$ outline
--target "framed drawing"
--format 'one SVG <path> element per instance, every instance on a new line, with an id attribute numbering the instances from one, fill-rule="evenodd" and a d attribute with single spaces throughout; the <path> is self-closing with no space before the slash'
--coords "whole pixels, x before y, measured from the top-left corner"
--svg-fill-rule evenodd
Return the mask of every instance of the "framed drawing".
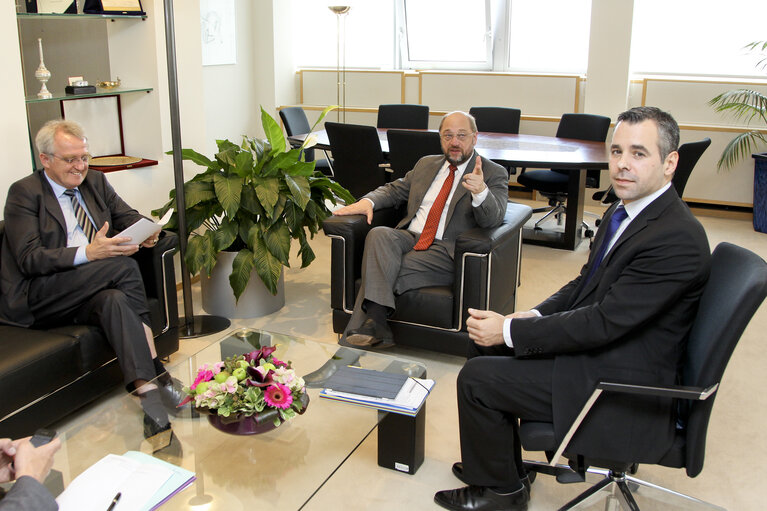
<path id="1" fill-rule="evenodd" d="M 236 64 L 236 40 L 234 0 L 200 0 L 201 29 L 202 45 L 202 66 Z"/>

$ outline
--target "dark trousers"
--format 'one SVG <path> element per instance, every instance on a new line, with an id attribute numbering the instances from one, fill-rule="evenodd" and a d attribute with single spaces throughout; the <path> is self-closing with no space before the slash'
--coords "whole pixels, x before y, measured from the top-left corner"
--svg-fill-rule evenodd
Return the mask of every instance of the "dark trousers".
<path id="1" fill-rule="evenodd" d="M 114 257 L 87 263 L 68 270 L 35 278 L 30 282 L 28 303 L 35 320 L 34 326 L 43 327 L 73 323 L 99 326 L 104 332 L 108 341 L 114 350 L 123 373 L 126 385 L 138 379 L 151 380 L 156 374 L 143 326 L 150 324 L 148 307 L 142 279 L 137 262 L 129 257 Z"/>
<path id="2" fill-rule="evenodd" d="M 471 343 L 468 360 L 458 375 L 457 387 L 461 452 L 465 479 L 469 484 L 507 488 L 518 486 L 520 477 L 524 476 L 518 430 L 520 419 L 552 422 L 552 359 L 516 359 L 511 356 L 511 351 L 506 347 L 481 348 Z"/>

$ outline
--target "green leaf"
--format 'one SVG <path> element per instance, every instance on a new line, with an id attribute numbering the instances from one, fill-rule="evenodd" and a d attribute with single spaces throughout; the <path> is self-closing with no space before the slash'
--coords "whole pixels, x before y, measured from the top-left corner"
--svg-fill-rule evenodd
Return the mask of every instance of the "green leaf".
<path id="1" fill-rule="evenodd" d="M 256 190 L 251 186 L 243 186 L 241 197 L 240 207 L 245 210 L 255 215 L 261 215 L 265 213 L 259 202 L 256 194 Z"/>
<path id="2" fill-rule="evenodd" d="M 277 122 L 261 107 L 261 121 L 268 140 L 272 148 L 271 151 L 272 154 L 282 153 L 285 151 L 286 145 L 282 130 Z"/>
<path id="3" fill-rule="evenodd" d="M 190 181 L 184 184 L 184 200 L 187 209 L 196 205 L 202 202 L 211 200 L 216 198 L 213 182 L 201 181 Z"/>
<path id="4" fill-rule="evenodd" d="M 235 161 L 235 165 L 234 172 L 242 178 L 246 178 L 252 175 L 253 169 L 253 155 L 250 151 L 246 150 L 239 153 L 236 157 Z"/>
<path id="5" fill-rule="evenodd" d="M 302 261 L 301 268 L 307 267 L 316 257 L 305 236 L 301 236 L 300 243 L 299 253 Z"/>
<path id="6" fill-rule="evenodd" d="M 283 223 L 277 223 L 268 229 L 263 236 L 264 242 L 269 251 L 284 265 L 289 267 L 289 255 L 291 239 L 290 232 L 287 226 Z"/>
<path id="7" fill-rule="evenodd" d="M 296 150 L 290 152 L 277 154 L 270 160 L 266 164 L 263 168 L 262 174 L 265 176 L 273 176 L 278 174 L 280 170 L 286 169 L 297 163 L 300 152 Z"/>
<path id="8" fill-rule="evenodd" d="M 232 272 L 229 278 L 230 284 L 235 296 L 235 300 L 238 301 L 248 284 L 254 265 L 254 260 L 253 253 L 247 249 L 242 249 L 236 255 L 232 265 Z"/>
<path id="9" fill-rule="evenodd" d="M 259 238 L 256 247 L 254 256 L 255 264 L 255 269 L 262 281 L 273 295 L 277 295 L 277 284 L 282 271 L 282 265 L 278 259 L 271 254 L 263 240 Z"/>
<path id="10" fill-rule="evenodd" d="M 212 240 L 208 230 L 204 235 L 192 235 L 189 239 L 187 244 L 186 259 L 188 270 L 191 275 L 197 275 L 203 267 L 209 274 L 215 262 L 213 253 Z"/>
<path id="11" fill-rule="evenodd" d="M 284 212 L 284 219 L 291 233 L 301 232 L 303 226 L 304 216 L 304 212 L 291 200 L 286 206 Z"/>
<path id="12" fill-rule="evenodd" d="M 255 192 L 260 203 L 267 215 L 271 218 L 273 214 L 275 205 L 279 199 L 279 194 L 280 190 L 279 183 L 279 179 L 273 177 L 271 178 L 259 178 L 258 180 L 254 180 L 254 184 L 256 184 Z"/>
<path id="13" fill-rule="evenodd" d="M 329 112 L 339 107 L 338 105 L 330 105 L 325 108 L 321 113 L 318 119 L 312 127 L 310 131 L 314 131 L 315 129 L 322 121 Z"/>
<path id="14" fill-rule="evenodd" d="M 220 251 L 228 249 L 232 244 L 236 238 L 238 233 L 238 223 L 231 221 L 226 217 L 222 222 L 219 228 L 213 231 L 213 245 L 216 251 Z"/>
<path id="15" fill-rule="evenodd" d="M 231 218 L 235 216 L 240 206 L 240 199 L 243 183 L 242 178 L 235 175 L 228 177 L 218 174 L 214 176 L 215 193 L 217 198 L 226 212 L 227 215 Z"/>
<path id="16" fill-rule="evenodd" d="M 291 193 L 294 202 L 303 210 L 309 201 L 311 195 L 309 182 L 306 177 L 298 176 L 292 176 L 286 175 L 285 180 Z"/>
<path id="17" fill-rule="evenodd" d="M 207 157 L 191 149 L 182 149 L 181 153 L 182 155 L 182 159 L 192 161 L 200 166 L 207 167 L 213 163 Z M 165 154 L 173 154 L 173 151 L 169 151 Z"/>

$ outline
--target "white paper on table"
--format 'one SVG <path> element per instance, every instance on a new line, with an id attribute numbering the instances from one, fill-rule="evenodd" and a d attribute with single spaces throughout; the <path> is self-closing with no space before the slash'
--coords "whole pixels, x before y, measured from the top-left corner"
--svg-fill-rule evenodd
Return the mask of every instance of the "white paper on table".
<path id="1" fill-rule="evenodd" d="M 163 466 L 143 464 L 125 457 L 109 454 L 94 464 L 74 479 L 56 499 L 60 511 L 102 511 L 108 508 L 117 493 L 121 492 L 121 498 L 115 507 L 115 511 L 122 511 L 141 509 L 165 483 L 173 475 L 173 471 Z"/>

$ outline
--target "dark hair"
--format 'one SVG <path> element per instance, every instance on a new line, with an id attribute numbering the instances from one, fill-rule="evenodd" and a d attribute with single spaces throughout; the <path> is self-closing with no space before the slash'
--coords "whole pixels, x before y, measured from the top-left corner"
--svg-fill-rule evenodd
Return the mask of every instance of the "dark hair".
<path id="1" fill-rule="evenodd" d="M 646 106 L 642 106 L 632 108 L 620 114 L 617 120 L 618 123 L 624 121 L 630 124 L 635 124 L 640 123 L 646 120 L 653 120 L 657 126 L 659 138 L 659 148 L 661 161 L 664 161 L 668 154 L 678 149 L 679 141 L 679 128 L 677 123 L 669 113 L 663 111 L 656 107 Z"/>

